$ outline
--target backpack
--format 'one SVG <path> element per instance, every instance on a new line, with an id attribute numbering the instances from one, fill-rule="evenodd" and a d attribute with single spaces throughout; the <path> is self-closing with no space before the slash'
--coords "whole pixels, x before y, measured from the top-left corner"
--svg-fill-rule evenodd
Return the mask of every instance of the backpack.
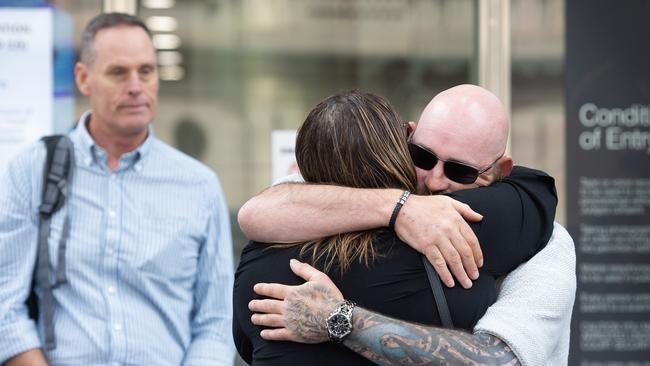
<path id="1" fill-rule="evenodd" d="M 43 316 L 45 339 L 45 350 L 51 350 L 56 348 L 53 323 L 53 290 L 62 284 L 66 282 L 65 269 L 65 257 L 66 243 L 70 230 L 69 214 L 65 212 L 64 223 L 59 245 L 55 279 L 53 284 L 50 280 L 50 261 L 48 240 L 50 232 L 50 224 L 52 216 L 63 207 L 66 198 L 70 197 L 71 185 L 71 180 L 74 162 L 74 148 L 70 139 L 65 135 L 44 136 L 41 140 L 45 145 L 47 153 L 43 169 L 43 182 L 42 199 L 39 208 L 39 220 L 37 258 L 33 276 L 31 290 L 27 303 L 31 319 L 38 320 L 39 314 Z M 38 303 L 34 289 L 37 279 L 42 285 L 41 312 L 39 312 Z"/>

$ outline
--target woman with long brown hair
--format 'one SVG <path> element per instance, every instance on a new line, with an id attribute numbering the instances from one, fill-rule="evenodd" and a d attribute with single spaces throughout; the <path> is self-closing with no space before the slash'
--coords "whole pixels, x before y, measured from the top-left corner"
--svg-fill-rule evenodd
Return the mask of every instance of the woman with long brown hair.
<path id="1" fill-rule="evenodd" d="M 440 319 L 421 255 L 399 240 L 392 230 L 380 229 L 340 234 L 310 242 L 276 245 L 252 242 L 244 249 L 235 277 L 233 333 L 238 350 L 243 359 L 254 365 L 333 364 L 370 364 L 367 360 L 349 350 L 330 344 L 309 345 L 286 342 L 268 342 L 259 337 L 261 328 L 251 324 L 247 306 L 250 300 L 257 298 L 252 289 L 254 283 L 263 282 L 298 284 L 303 281 L 292 273 L 287 264 L 292 257 L 309 262 L 329 275 L 345 297 L 366 308 L 401 319 L 424 324 L 439 325 Z M 393 188 L 413 192 L 416 188 L 416 175 L 408 147 L 406 126 L 390 104 L 379 96 L 359 91 L 348 91 L 331 96 L 321 102 L 310 112 L 299 131 L 296 143 L 296 157 L 301 174 L 307 183 L 332 184 L 358 188 Z M 468 290 L 458 287 L 443 289 L 455 327 L 470 330 L 496 298 L 495 277 L 505 274 L 481 270 L 481 275 Z M 487 259 L 490 248 L 484 246 L 483 250 Z M 462 191 L 455 194 L 455 198 L 462 200 Z"/>
<path id="2" fill-rule="evenodd" d="M 358 91 L 353 91 L 335 95 L 322 101 L 312 110 L 299 130 L 296 142 L 296 159 L 302 176 L 306 182 L 337 185 L 360 188 L 395 188 L 412 191 L 416 189 L 416 176 L 406 142 L 406 130 L 401 119 L 386 100 L 375 95 Z M 344 273 L 354 261 L 358 260 L 367 266 L 377 254 L 372 241 L 382 231 L 368 230 L 359 232 L 348 233 L 300 244 L 300 253 L 303 257 L 309 254 L 312 262 L 323 261 L 326 272 L 335 268 Z"/>

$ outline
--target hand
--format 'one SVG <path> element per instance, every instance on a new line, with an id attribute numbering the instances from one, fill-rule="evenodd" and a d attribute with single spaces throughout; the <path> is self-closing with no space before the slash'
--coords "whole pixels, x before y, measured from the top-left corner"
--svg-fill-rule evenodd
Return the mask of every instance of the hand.
<path id="1" fill-rule="evenodd" d="M 454 282 L 451 272 L 455 276 L 464 288 L 470 288 L 472 284 L 470 279 L 478 279 L 478 268 L 483 265 L 483 256 L 476 236 L 466 221 L 480 221 L 482 216 L 474 211 L 467 205 L 449 197 L 440 195 L 432 196 L 411 195 L 402 208 L 398 215 L 395 226 L 396 233 L 401 240 L 409 244 L 412 248 L 426 256 L 444 283 L 449 287 L 454 287 Z"/>
<path id="2" fill-rule="evenodd" d="M 291 286 L 273 283 L 259 283 L 254 286 L 254 291 L 259 295 L 273 298 L 274 299 L 252 300 L 249 304 L 249 309 L 254 313 L 251 318 L 252 324 L 275 328 L 262 330 L 260 336 L 267 340 L 280 340 L 304 343 L 321 343 L 329 340 L 326 325 L 326 319 L 343 300 L 343 296 L 327 275 L 307 264 L 291 259 L 290 266 L 294 273 L 308 282 L 298 286 Z"/>
<path id="3" fill-rule="evenodd" d="M 37 349 L 32 349 L 19 354 L 7 360 L 4 365 L 7 366 L 49 366 L 40 348 L 35 348 Z"/>

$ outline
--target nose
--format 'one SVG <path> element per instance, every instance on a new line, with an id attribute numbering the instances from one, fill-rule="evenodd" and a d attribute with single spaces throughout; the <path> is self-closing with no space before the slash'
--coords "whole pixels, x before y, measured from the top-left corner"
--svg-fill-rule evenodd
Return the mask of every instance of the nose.
<path id="1" fill-rule="evenodd" d="M 427 174 L 425 183 L 427 187 L 432 194 L 443 193 L 449 190 L 450 186 L 450 182 L 448 178 L 444 175 L 444 163 L 439 161 Z"/>
<path id="2" fill-rule="evenodd" d="M 132 72 L 130 75 L 127 86 L 129 95 L 131 96 L 135 96 L 139 95 L 142 91 L 142 81 L 139 76 L 137 72 Z"/>

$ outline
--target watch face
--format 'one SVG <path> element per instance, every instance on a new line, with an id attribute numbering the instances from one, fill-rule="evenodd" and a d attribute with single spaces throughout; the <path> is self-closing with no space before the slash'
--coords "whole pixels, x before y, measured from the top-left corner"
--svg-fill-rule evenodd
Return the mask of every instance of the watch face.
<path id="1" fill-rule="evenodd" d="M 350 321 L 345 315 L 341 314 L 334 314 L 327 319 L 328 330 L 330 334 L 335 337 L 340 338 L 344 337 L 351 332 L 351 326 Z"/>

